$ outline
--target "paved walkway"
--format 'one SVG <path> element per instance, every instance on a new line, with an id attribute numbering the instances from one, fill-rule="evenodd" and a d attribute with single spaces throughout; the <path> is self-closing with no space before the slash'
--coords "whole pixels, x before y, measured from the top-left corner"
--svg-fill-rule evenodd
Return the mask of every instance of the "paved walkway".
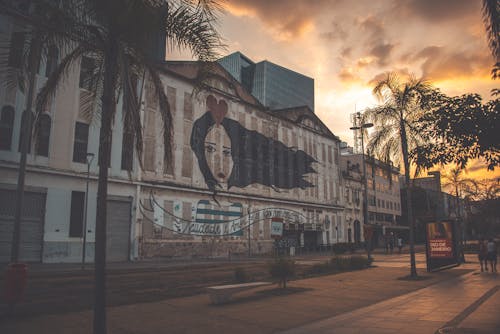
<path id="1" fill-rule="evenodd" d="M 287 334 L 312 333 L 324 333 L 347 334 L 361 333 L 386 334 L 398 333 L 433 334 L 439 330 L 443 333 L 500 333 L 500 281 L 497 275 L 486 273 L 471 273 L 451 280 L 439 283 L 426 288 L 346 313 L 283 332 Z"/>
<path id="2" fill-rule="evenodd" d="M 341 333 L 435 333 L 442 328 L 442 333 L 483 334 L 500 334 L 500 323 L 498 316 L 500 305 L 499 276 L 491 273 L 478 273 L 478 263 L 468 263 L 458 268 L 432 273 L 419 269 L 419 275 L 427 279 L 412 281 L 402 279 L 409 273 L 408 255 L 376 255 L 376 267 L 365 270 L 293 281 L 289 284 L 291 293 L 283 294 L 275 288 L 261 288 L 242 293 L 231 303 L 218 306 L 211 305 L 206 294 L 188 297 L 113 307 L 108 307 L 108 323 L 109 333 L 232 333 Z M 0 321 L 0 333 L 91 333 L 92 311 L 83 311 Z M 423 256 L 417 255 L 418 268 L 422 268 L 426 265 Z"/>

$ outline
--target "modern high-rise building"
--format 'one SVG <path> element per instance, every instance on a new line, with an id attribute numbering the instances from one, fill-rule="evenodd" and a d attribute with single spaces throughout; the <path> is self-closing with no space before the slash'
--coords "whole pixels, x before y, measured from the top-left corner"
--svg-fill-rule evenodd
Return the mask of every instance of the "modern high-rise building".
<path id="1" fill-rule="evenodd" d="M 288 69 L 268 61 L 263 61 L 256 63 L 241 53 L 235 52 L 217 61 L 255 97 L 266 107 L 272 110 L 303 106 L 306 106 L 314 112 L 314 79 Z"/>

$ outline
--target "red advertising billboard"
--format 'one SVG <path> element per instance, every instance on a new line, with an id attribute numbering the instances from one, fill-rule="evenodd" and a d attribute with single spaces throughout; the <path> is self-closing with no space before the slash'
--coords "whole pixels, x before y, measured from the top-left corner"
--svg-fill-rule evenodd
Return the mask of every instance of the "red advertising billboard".
<path id="1" fill-rule="evenodd" d="M 428 271 L 438 270 L 457 265 L 457 254 L 454 229 L 454 224 L 450 221 L 441 221 L 439 222 L 435 222 L 427 223 L 426 229 L 427 249 L 427 267 Z"/>
<path id="2" fill-rule="evenodd" d="M 436 223 L 429 223 L 427 226 L 427 236 L 429 251 L 429 256 L 432 258 L 454 258 L 453 249 L 453 237 L 452 224 L 449 222 L 438 222 Z"/>

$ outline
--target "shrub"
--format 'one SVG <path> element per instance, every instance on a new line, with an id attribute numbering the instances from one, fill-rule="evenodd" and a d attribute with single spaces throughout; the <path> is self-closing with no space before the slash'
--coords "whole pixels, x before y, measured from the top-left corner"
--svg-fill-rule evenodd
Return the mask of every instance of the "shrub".
<path id="1" fill-rule="evenodd" d="M 234 278 L 235 282 L 240 283 L 244 283 L 248 281 L 248 277 L 246 272 L 244 268 L 238 267 L 234 269 Z"/>
<path id="2" fill-rule="evenodd" d="M 322 263 L 314 264 L 308 271 L 309 274 L 323 274 L 332 272 L 334 269 L 330 264 L 330 262 L 326 262 Z"/>
<path id="3" fill-rule="evenodd" d="M 359 255 L 357 256 L 352 256 L 351 259 L 351 269 L 357 270 L 367 268 L 365 267 L 369 266 L 371 261 L 369 261 L 367 257 Z"/>
<path id="4" fill-rule="evenodd" d="M 356 255 L 352 255 L 350 256 L 339 256 L 335 257 L 330 260 L 330 265 L 336 270 L 340 271 L 353 270 L 362 269 L 368 266 L 370 262 L 366 256 Z"/>
<path id="5" fill-rule="evenodd" d="M 353 252 L 358 248 L 360 248 L 364 246 L 364 244 L 360 244 L 358 245 L 354 243 L 337 243 L 332 245 L 332 250 L 337 254 L 343 254 L 347 252 Z"/>
<path id="6" fill-rule="evenodd" d="M 272 278 L 277 279 L 281 287 L 286 288 L 286 284 L 287 280 L 295 274 L 295 261 L 281 257 L 277 257 L 269 266 L 269 272 Z"/>

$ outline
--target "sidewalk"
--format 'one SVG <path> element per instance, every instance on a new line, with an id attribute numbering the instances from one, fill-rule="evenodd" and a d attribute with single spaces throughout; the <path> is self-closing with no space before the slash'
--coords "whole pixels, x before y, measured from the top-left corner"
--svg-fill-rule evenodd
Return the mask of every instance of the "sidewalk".
<path id="1" fill-rule="evenodd" d="M 422 253 L 416 257 L 419 275 L 425 279 L 414 281 L 401 279 L 409 274 L 409 256 L 402 254 L 376 256 L 375 267 L 364 270 L 298 280 L 290 282 L 288 293 L 283 294 L 281 290 L 271 287 L 260 288 L 237 295 L 233 302 L 217 306 L 211 305 L 206 294 L 112 307 L 108 307 L 108 333 L 236 333 L 240 334 L 253 333 L 434 333 L 443 327 L 443 333 L 480 334 L 499 332 L 500 324 L 497 318 L 500 304 L 499 276 L 489 273 L 477 273 L 478 264 L 471 262 L 457 268 L 429 274 L 423 270 L 425 263 Z M 0 333 L 90 333 L 92 325 L 92 310 L 4 320 L 0 324 Z M 144 282 L 144 291 L 148 290 L 148 282 Z M 313 262 L 320 259 L 300 259 Z"/>
<path id="2" fill-rule="evenodd" d="M 108 323 L 109 333 L 225 333 L 273 333 L 313 324 L 332 317 L 344 314 L 394 298 L 401 298 L 414 291 L 439 282 L 451 282 L 468 271 L 457 269 L 430 274 L 420 271 L 429 279 L 418 281 L 397 280 L 408 274 L 407 268 L 376 267 L 365 270 L 293 281 L 289 283 L 291 293 L 281 294 L 274 287 L 257 289 L 237 296 L 234 302 L 218 306 L 211 305 L 206 294 L 189 297 L 113 307 L 108 307 Z M 6 321 L 0 325 L 0 333 L 89 333 L 91 329 L 92 311 L 84 311 L 62 314 L 49 315 Z M 308 330 L 303 333 L 314 333 Z"/>
<path id="3" fill-rule="evenodd" d="M 487 273 L 479 274 L 475 272 L 401 296 L 334 317 L 283 332 L 283 334 L 316 333 L 333 333 L 337 334 L 366 333 L 380 334 L 403 333 L 428 334 L 439 333 L 489 333 L 494 334 L 500 332 L 500 320 L 499 316 L 500 304 L 500 282 L 498 275 Z"/>

